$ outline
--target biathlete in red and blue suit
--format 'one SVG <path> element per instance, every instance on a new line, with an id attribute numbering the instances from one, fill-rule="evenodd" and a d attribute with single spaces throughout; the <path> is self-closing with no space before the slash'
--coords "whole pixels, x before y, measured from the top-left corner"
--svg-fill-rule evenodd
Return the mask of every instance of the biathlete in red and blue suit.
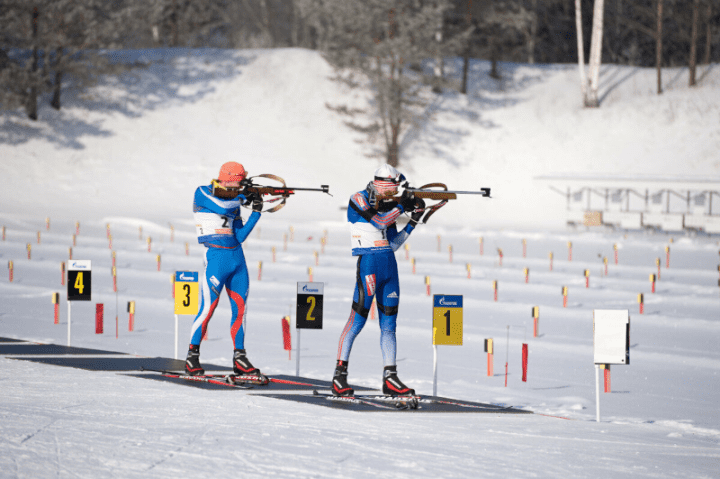
<path id="1" fill-rule="evenodd" d="M 249 235 L 260 218 L 263 203 L 260 195 L 238 195 L 240 183 L 247 175 L 243 166 L 234 161 L 223 164 L 217 179 L 207 186 L 201 186 L 196 189 L 193 206 L 198 242 L 206 247 L 204 273 L 201 277 L 201 295 L 200 310 L 193 323 L 189 348 L 185 368 L 189 375 L 200 375 L 205 373 L 199 362 L 199 347 L 218 303 L 223 288 L 228 292 L 232 313 L 230 324 L 230 332 L 234 347 L 233 366 L 235 374 L 261 376 L 259 369 L 255 368 L 247 358 L 244 343 L 244 323 L 249 285 L 249 280 L 246 262 L 241 245 Z M 240 204 L 252 204 L 253 211 L 245 224 L 241 217 Z"/>
<path id="2" fill-rule="evenodd" d="M 414 395 L 414 390 L 407 387 L 397 378 L 396 359 L 396 324 L 400 294 L 397 265 L 394 253 L 406 240 L 415 227 L 423 212 L 424 200 L 414 198 L 410 192 L 404 192 L 399 203 L 391 197 L 398 194 L 398 187 L 405 177 L 388 164 L 376 170 L 374 180 L 369 183 L 367 189 L 356 193 L 350 199 L 347 216 L 351 228 L 352 256 L 358 256 L 355 288 L 350 316 L 339 340 L 337 363 L 333 378 L 333 394 L 337 396 L 352 396 L 354 392 L 347 382 L 347 365 L 354 340 L 365 325 L 370 308 L 375 297 L 379 315 L 380 343 L 384 364 L 383 393 L 393 395 Z M 412 217 L 403 230 L 397 231 L 396 220 L 403 212 L 413 212 Z"/>

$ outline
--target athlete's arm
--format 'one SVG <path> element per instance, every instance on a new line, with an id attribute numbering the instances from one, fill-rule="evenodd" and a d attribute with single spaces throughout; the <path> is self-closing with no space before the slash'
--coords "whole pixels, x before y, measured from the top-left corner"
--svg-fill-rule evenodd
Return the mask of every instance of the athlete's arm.
<path id="1" fill-rule="evenodd" d="M 360 192 L 351 197 L 350 203 L 353 208 L 367 221 L 378 229 L 384 229 L 393 224 L 400 214 L 405 210 L 399 205 L 386 212 L 380 213 L 374 208 L 370 206 L 365 198 Z"/>

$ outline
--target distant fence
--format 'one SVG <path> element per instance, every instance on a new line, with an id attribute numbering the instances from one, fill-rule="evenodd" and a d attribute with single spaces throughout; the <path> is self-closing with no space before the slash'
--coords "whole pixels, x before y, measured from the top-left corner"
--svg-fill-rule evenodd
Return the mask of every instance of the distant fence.
<path id="1" fill-rule="evenodd" d="M 679 178 L 579 177 L 542 176 L 534 179 L 548 185 L 550 189 L 566 197 L 566 221 L 569 226 L 606 226 L 622 229 L 651 229 L 672 232 L 685 231 L 704 232 L 710 234 L 720 234 L 720 178 L 696 179 Z"/>

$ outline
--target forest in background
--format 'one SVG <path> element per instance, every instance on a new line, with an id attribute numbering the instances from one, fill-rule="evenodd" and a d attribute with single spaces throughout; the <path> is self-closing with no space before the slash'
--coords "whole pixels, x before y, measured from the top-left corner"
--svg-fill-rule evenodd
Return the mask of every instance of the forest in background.
<path id="1" fill-rule="evenodd" d="M 440 93 L 445 87 L 466 93 L 467 70 L 458 85 L 444 80 L 443 59 L 453 57 L 484 59 L 492 62 L 491 77 L 500 78 L 497 62 L 581 64 L 579 86 L 585 106 L 597 107 L 597 74 L 601 63 L 658 68 L 658 94 L 662 93 L 661 67 L 688 66 L 691 86 L 696 83 L 695 66 L 719 61 L 717 44 L 720 33 L 720 0 L 411 0 L 347 2 L 342 0 L 59 0 L 0 0 L 0 110 L 23 110 L 30 120 L 38 119 L 38 102 L 45 100 L 58 111 L 62 106 L 62 93 L 68 88 L 83 89 L 95 84 L 100 76 L 118 74 L 141 65 L 113 63 L 107 51 L 159 48 L 304 48 L 321 51 L 338 70 L 338 79 L 353 87 L 371 86 L 375 98 L 371 109 L 354 109 L 347 105 L 329 105 L 350 127 L 368 135 L 368 141 L 382 144 L 375 154 L 397 165 L 401 135 L 425 112 L 429 92 Z M 585 72 L 585 58 L 589 58 L 589 70 Z"/>

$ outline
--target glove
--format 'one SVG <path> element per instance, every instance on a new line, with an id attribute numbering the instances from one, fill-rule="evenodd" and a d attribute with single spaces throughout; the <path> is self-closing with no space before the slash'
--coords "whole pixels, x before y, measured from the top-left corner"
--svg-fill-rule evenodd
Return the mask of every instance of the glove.
<path id="1" fill-rule="evenodd" d="M 252 212 L 262 212 L 263 202 L 261 195 L 253 192 L 247 196 L 247 203 L 252 205 Z"/>
<path id="2" fill-rule="evenodd" d="M 414 194 L 410 191 L 404 190 L 400 199 L 400 204 L 405 212 L 413 211 L 415 202 Z"/>
<path id="3" fill-rule="evenodd" d="M 410 222 L 414 228 L 420 220 L 424 212 L 425 202 L 420 198 L 415 198 L 414 204 L 413 208 L 415 209 L 411 215 L 411 219 Z"/>
<path id="4" fill-rule="evenodd" d="M 257 197 L 253 199 L 252 204 L 252 211 L 255 212 L 261 212 L 263 207 L 263 199 L 258 195 Z"/>

